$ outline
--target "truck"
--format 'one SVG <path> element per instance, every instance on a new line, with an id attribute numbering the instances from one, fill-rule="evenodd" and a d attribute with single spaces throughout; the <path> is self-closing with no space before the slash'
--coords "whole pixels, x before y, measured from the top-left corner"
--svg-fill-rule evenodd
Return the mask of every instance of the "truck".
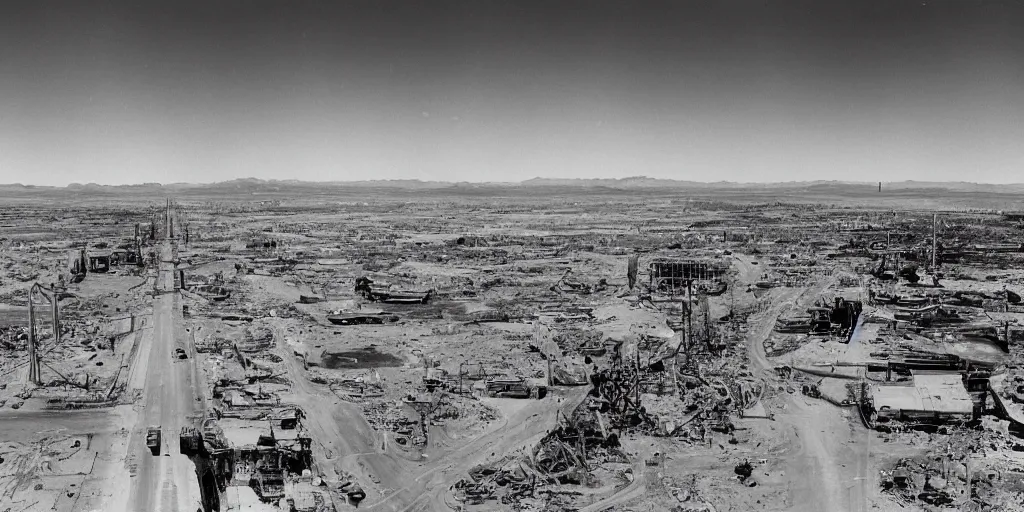
<path id="1" fill-rule="evenodd" d="M 152 426 L 148 428 L 146 439 L 147 448 L 148 447 L 153 455 L 159 455 L 161 447 L 161 430 L 159 426 Z"/>
<path id="2" fill-rule="evenodd" d="M 522 378 L 495 378 L 486 381 L 486 392 L 488 397 L 507 398 L 521 398 L 525 399 L 532 398 L 543 399 L 546 395 L 547 390 L 546 386 L 532 386 Z"/>
<path id="3" fill-rule="evenodd" d="M 182 454 L 187 456 L 199 453 L 202 442 L 202 433 L 195 427 L 186 426 L 181 429 L 179 438 L 180 450 Z"/>

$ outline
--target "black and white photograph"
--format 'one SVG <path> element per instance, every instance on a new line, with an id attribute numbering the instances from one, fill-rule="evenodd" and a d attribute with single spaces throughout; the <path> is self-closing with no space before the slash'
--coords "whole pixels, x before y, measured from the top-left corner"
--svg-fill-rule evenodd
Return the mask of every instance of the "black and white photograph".
<path id="1" fill-rule="evenodd" d="M 0 3 L 0 512 L 1024 512 L 1024 1 L 998 0 L 23 0 Z"/>

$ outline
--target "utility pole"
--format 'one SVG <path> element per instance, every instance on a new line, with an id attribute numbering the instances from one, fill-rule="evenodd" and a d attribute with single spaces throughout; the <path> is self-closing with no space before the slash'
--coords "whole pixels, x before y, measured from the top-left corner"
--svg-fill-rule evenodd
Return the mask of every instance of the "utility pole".
<path id="1" fill-rule="evenodd" d="M 28 379 L 30 384 L 39 384 L 39 379 L 37 362 L 36 345 L 35 320 L 34 310 L 32 298 L 30 289 L 29 298 L 29 330 L 28 334 L 29 354 L 29 368 Z"/>
<path id="2" fill-rule="evenodd" d="M 687 281 L 687 332 L 690 339 L 688 340 L 692 345 L 692 310 L 693 306 L 692 293 L 692 279 L 688 279 Z"/>
<path id="3" fill-rule="evenodd" d="M 54 342 L 55 345 L 60 343 L 60 325 L 58 305 L 58 298 L 57 293 L 55 290 L 50 297 L 51 307 L 51 318 Z"/>
<path id="4" fill-rule="evenodd" d="M 698 295 L 701 305 L 701 312 L 704 317 L 704 327 L 705 343 L 709 345 L 711 341 L 710 312 L 707 297 L 703 292 Z"/>
<path id="5" fill-rule="evenodd" d="M 937 270 L 937 213 L 933 213 L 932 238 L 932 271 L 934 274 Z"/>

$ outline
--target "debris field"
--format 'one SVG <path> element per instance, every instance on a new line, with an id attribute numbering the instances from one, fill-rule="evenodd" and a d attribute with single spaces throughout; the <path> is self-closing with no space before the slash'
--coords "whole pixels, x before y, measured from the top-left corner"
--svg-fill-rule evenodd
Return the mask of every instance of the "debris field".
<path id="1" fill-rule="evenodd" d="M 70 200 L 9 199 L 0 222 L 0 497 L 4 510 L 127 510 L 146 499 L 136 483 L 172 460 L 174 491 L 193 497 L 203 510 L 725 511 L 730 510 L 1024 510 L 1024 325 L 1024 256 L 1020 217 L 993 209 L 902 210 L 870 200 L 832 207 L 811 197 L 767 203 L 757 194 L 698 195 L 487 192 L 446 200 L 442 191 L 419 194 L 384 188 L 369 193 L 270 194 L 268 199 L 193 190 L 175 197 L 85 198 Z M 150 424 L 154 408 L 172 407 L 153 397 L 152 374 L 185 391 L 174 423 Z"/>

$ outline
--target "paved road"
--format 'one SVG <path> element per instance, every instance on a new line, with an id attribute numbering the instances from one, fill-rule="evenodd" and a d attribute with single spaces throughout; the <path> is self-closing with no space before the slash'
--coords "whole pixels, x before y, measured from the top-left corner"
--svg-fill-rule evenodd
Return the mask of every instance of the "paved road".
<path id="1" fill-rule="evenodd" d="M 148 341 L 151 345 L 145 369 L 146 375 L 143 396 L 144 409 L 140 413 L 130 450 L 138 464 L 138 475 L 133 479 L 128 511 L 189 512 L 201 509 L 201 499 L 194 464 L 185 456 L 180 453 L 177 441 L 181 427 L 191 423 L 189 418 L 201 413 L 201 405 L 194 396 L 192 359 L 179 360 L 171 356 L 175 346 L 183 346 L 187 338 L 181 328 L 179 297 L 173 288 L 174 260 L 175 249 L 173 240 L 166 240 L 161 243 L 156 295 L 153 308 L 153 328 Z M 150 426 L 160 426 L 162 430 L 162 445 L 159 457 L 152 455 L 145 445 L 145 431 Z"/>

